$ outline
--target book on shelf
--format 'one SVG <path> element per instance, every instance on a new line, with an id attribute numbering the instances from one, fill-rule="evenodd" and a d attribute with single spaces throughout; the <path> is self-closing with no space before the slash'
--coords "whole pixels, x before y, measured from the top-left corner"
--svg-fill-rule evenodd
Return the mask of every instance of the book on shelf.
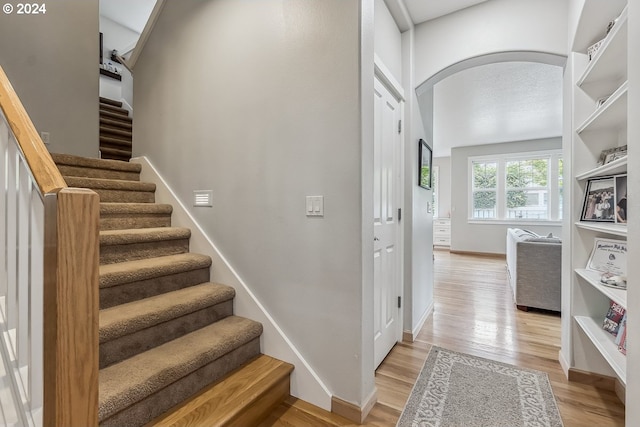
<path id="1" fill-rule="evenodd" d="M 625 312 L 619 326 L 615 341 L 614 341 L 616 346 L 620 347 L 626 335 L 626 330 L 627 316 L 626 312 Z"/>
<path id="2" fill-rule="evenodd" d="M 615 336 L 617 336 L 619 329 L 621 323 L 626 311 L 621 305 L 613 301 L 610 301 L 610 306 L 608 311 L 604 319 L 603 326 L 604 330 L 610 333 Z"/>
<path id="3" fill-rule="evenodd" d="M 626 355 L 627 340 L 627 333 L 626 320 L 621 328 L 621 331 L 618 335 L 620 336 L 619 340 L 618 337 L 616 339 L 618 347 L 618 350 L 625 355 Z"/>

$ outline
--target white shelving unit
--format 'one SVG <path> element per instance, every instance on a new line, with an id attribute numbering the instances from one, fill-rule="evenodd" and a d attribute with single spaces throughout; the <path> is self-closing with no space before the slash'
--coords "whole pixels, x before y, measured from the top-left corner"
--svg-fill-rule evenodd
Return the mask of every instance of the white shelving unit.
<path id="1" fill-rule="evenodd" d="M 618 350 L 614 336 L 603 329 L 603 321 L 612 300 L 635 313 L 638 307 L 630 307 L 627 290 L 604 286 L 600 281 L 600 273 L 585 270 L 595 237 L 603 237 L 630 241 L 626 224 L 580 221 L 588 180 L 597 177 L 626 174 L 631 157 L 626 156 L 604 165 L 596 166 L 602 150 L 625 145 L 635 147 L 636 141 L 628 140 L 629 95 L 628 68 L 630 22 L 625 0 L 615 0 L 604 2 L 597 0 L 585 0 L 580 16 L 567 68 L 571 79 L 571 92 L 570 108 L 571 134 L 564 137 L 570 142 L 570 173 L 573 177 L 570 193 L 570 218 L 566 219 L 565 226 L 570 227 L 568 244 L 562 260 L 571 264 L 570 272 L 563 276 L 563 291 L 570 301 L 562 308 L 570 310 L 570 316 L 563 316 L 563 346 L 560 359 L 569 372 L 573 369 L 598 375 L 617 378 L 622 387 L 627 385 L 627 357 Z M 587 56 L 587 47 L 602 39 L 607 35 L 590 61 Z M 618 18 L 610 32 L 606 34 L 607 23 Z M 626 185 L 631 186 L 633 181 L 628 180 Z"/>

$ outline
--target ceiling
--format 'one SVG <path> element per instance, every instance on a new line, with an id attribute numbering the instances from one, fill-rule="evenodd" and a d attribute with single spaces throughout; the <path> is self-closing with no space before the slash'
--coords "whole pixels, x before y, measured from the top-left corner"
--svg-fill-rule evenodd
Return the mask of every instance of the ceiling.
<path id="1" fill-rule="evenodd" d="M 405 5 L 414 24 L 416 24 L 440 17 L 448 14 L 485 1 L 487 0 L 404 0 Z"/>
<path id="2" fill-rule="evenodd" d="M 438 157 L 449 156 L 452 147 L 536 139 L 561 136 L 562 132 L 562 67 L 534 62 L 501 62 L 474 67 L 461 71 L 442 80 L 434 86 L 433 97 L 433 134 L 434 156 Z"/>
<path id="3" fill-rule="evenodd" d="M 157 0 L 99 0 L 100 15 L 108 18 L 140 34 L 143 30 L 145 25 Z"/>

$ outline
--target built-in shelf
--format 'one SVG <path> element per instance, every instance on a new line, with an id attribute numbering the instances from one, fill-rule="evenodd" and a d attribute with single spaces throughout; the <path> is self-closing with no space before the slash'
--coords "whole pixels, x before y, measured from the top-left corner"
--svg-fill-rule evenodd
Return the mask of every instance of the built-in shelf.
<path id="1" fill-rule="evenodd" d="M 576 180 L 583 180 L 595 177 L 605 176 L 610 175 L 614 175 L 626 173 L 627 169 L 627 156 L 623 157 L 615 160 L 602 166 L 597 167 L 576 176 Z"/>
<path id="2" fill-rule="evenodd" d="M 604 130 L 621 130 L 626 129 L 627 119 L 627 101 L 628 83 L 626 80 L 607 100 L 604 104 L 599 107 L 585 120 L 583 124 L 575 130 L 579 134 L 587 131 Z"/>
<path id="3" fill-rule="evenodd" d="M 609 0 L 605 1 L 597 0 L 592 2 L 585 2 L 583 6 L 573 39 L 572 51 L 581 52 L 586 53 L 587 47 L 605 37 L 606 31 L 607 23 L 617 17 L 626 5 L 627 0 Z"/>
<path id="4" fill-rule="evenodd" d="M 595 100 L 609 95 L 613 93 L 623 81 L 627 80 L 627 39 L 628 29 L 627 8 L 625 8 L 621 14 L 616 24 L 612 29 L 586 68 L 581 78 L 578 80 L 577 85 L 581 88 Z"/>
<path id="5" fill-rule="evenodd" d="M 626 238 L 627 234 L 627 226 L 623 225 L 608 223 L 590 222 L 580 221 L 575 223 L 576 226 L 580 228 L 609 234 L 614 235 L 621 236 Z"/>
<path id="6" fill-rule="evenodd" d="M 622 306 L 626 309 L 627 305 L 627 291 L 623 289 L 618 289 L 603 285 L 600 281 L 601 273 L 583 269 L 575 269 L 576 274 L 583 278 L 586 282 L 595 288 L 604 295 Z"/>
<path id="7" fill-rule="evenodd" d="M 597 320 L 590 317 L 582 316 L 575 316 L 574 318 L 584 333 L 591 341 L 611 367 L 624 385 L 626 385 L 626 356 L 620 352 L 615 344 L 615 337 L 603 329 L 601 320 Z"/>

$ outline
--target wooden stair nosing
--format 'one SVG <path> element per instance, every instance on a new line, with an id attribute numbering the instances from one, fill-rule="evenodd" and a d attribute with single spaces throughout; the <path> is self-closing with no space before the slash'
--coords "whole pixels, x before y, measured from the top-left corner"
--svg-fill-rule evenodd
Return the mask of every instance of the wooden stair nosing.
<path id="1" fill-rule="evenodd" d="M 261 355 L 232 372 L 216 383 L 146 425 L 145 427 L 169 425 L 179 427 L 202 425 L 231 426 L 240 426 L 255 425 L 268 416 L 271 411 L 289 396 L 289 378 L 294 365 L 263 355 Z"/>
<path id="2" fill-rule="evenodd" d="M 100 103 L 112 105 L 116 107 L 122 107 L 123 103 L 120 101 L 118 101 L 103 97 L 99 97 L 99 101 Z"/>

